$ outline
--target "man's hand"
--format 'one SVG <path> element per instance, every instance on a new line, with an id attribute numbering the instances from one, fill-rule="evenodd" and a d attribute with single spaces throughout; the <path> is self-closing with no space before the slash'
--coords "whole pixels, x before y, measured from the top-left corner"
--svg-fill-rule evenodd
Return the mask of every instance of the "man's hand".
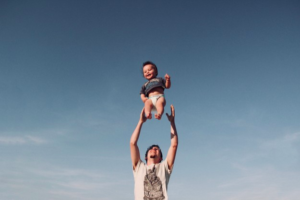
<path id="1" fill-rule="evenodd" d="M 178 144 L 178 137 L 176 128 L 175 123 L 175 110 L 173 105 L 171 105 L 171 113 L 170 115 L 166 113 L 168 120 L 170 121 L 171 129 L 170 134 L 171 132 L 171 143 L 166 159 L 168 164 L 168 168 L 171 170 L 173 167 L 176 155 L 177 148 Z"/>
<path id="2" fill-rule="evenodd" d="M 171 111 L 171 115 L 170 116 L 167 112 L 166 115 L 168 119 L 171 123 L 174 122 L 175 118 L 175 110 L 173 105 L 170 106 Z"/>
<path id="3" fill-rule="evenodd" d="M 130 145 L 131 157 L 133 169 L 135 169 L 140 159 L 140 154 L 139 150 L 138 145 L 137 145 L 141 130 L 143 123 L 148 119 L 145 116 L 144 108 L 143 108 L 140 114 L 140 118 L 138 123 L 135 129 L 132 134 L 130 141 Z"/>
<path id="4" fill-rule="evenodd" d="M 145 115 L 145 108 L 143 108 L 140 115 L 140 122 L 144 123 L 144 121 L 145 123 L 147 119 Z"/>

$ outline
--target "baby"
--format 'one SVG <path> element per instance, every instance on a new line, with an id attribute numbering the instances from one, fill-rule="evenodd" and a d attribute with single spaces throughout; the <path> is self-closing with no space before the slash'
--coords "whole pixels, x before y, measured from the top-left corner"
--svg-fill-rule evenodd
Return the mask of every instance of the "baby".
<path id="1" fill-rule="evenodd" d="M 148 61 L 144 63 L 143 64 L 143 76 L 148 80 L 142 87 L 140 92 L 141 98 L 145 105 L 145 114 L 146 118 L 151 119 L 152 117 L 151 110 L 155 111 L 156 109 L 157 113 L 156 112 L 155 116 L 156 119 L 160 120 L 162 115 L 164 112 L 164 107 L 166 103 L 166 101 L 164 95 L 164 89 L 167 88 L 167 89 L 171 87 L 170 75 L 166 74 L 164 79 L 160 77 L 157 78 L 158 72 L 157 68 L 155 64 L 149 61 Z"/>

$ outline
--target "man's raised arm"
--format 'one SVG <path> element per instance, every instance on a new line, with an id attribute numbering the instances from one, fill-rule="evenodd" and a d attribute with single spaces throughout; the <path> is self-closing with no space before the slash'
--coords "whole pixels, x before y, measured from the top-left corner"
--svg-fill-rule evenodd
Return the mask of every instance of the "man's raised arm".
<path id="1" fill-rule="evenodd" d="M 141 112 L 139 121 L 133 133 L 132 134 L 130 141 L 131 161 L 132 160 L 133 169 L 135 169 L 136 166 L 140 159 L 140 154 L 139 149 L 137 144 L 139 137 L 141 129 L 143 124 L 147 119 L 145 116 L 144 112 L 144 108 Z"/>
<path id="2" fill-rule="evenodd" d="M 173 105 L 171 105 L 171 113 L 170 115 L 166 113 L 167 117 L 170 122 L 171 128 L 171 144 L 169 149 L 168 152 L 166 160 L 167 160 L 168 166 L 170 170 L 172 169 L 175 161 L 176 154 L 178 143 L 178 137 L 176 128 L 175 123 L 175 110 Z"/>

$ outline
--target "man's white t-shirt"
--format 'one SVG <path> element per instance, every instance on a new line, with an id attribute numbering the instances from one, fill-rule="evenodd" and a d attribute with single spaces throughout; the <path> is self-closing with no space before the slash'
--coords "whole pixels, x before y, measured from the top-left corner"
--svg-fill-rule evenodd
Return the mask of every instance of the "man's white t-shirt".
<path id="1" fill-rule="evenodd" d="M 167 161 L 165 160 L 160 163 L 153 165 L 148 166 L 140 160 L 137 164 L 136 168 L 133 171 L 135 183 L 134 192 L 135 196 L 135 200 L 168 200 L 167 189 L 167 188 L 171 173 L 172 172 L 168 167 Z"/>

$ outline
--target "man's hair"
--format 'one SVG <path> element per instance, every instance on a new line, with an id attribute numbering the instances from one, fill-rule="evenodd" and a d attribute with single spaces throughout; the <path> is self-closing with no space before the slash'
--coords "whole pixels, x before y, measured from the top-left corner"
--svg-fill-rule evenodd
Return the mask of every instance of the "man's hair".
<path id="1" fill-rule="evenodd" d="M 157 147 L 158 148 L 160 152 L 161 160 L 163 159 L 163 155 L 161 150 L 159 146 L 160 145 L 154 145 L 156 144 L 149 146 L 146 151 L 145 155 L 145 159 L 147 163 L 147 157 L 149 150 L 153 148 L 153 147 Z"/>
<path id="2" fill-rule="evenodd" d="M 149 64 L 153 66 L 154 66 L 154 67 L 156 71 L 156 77 L 158 75 L 158 71 L 157 67 L 154 63 L 150 61 L 147 61 L 143 63 L 142 72 L 143 75 L 143 69 L 145 65 L 149 65 Z"/>

